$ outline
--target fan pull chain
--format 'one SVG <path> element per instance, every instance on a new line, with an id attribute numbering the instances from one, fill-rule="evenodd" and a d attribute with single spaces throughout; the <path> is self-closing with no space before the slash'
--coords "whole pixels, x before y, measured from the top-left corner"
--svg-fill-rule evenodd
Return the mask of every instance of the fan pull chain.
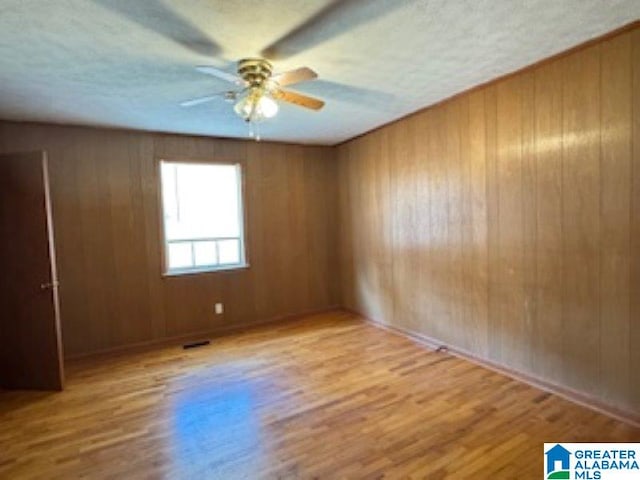
<path id="1" fill-rule="evenodd" d="M 251 120 L 248 121 L 249 127 L 249 137 L 252 138 L 256 141 L 261 141 L 261 137 L 260 132 L 259 123 Z"/>

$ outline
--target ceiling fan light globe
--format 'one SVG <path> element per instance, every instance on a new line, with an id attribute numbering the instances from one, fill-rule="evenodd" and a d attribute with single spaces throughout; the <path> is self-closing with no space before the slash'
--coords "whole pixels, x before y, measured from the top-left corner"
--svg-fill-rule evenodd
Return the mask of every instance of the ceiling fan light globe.
<path id="1" fill-rule="evenodd" d="M 261 116 L 265 118 L 272 118 L 278 113 L 279 107 L 276 101 L 272 98 L 266 95 L 264 95 L 259 98 L 256 108 L 257 111 L 259 111 Z"/>
<path id="2" fill-rule="evenodd" d="M 276 115 L 278 111 L 278 105 L 276 101 L 262 91 L 258 90 L 253 90 L 241 96 L 235 105 L 234 110 L 244 121 L 257 122 L 270 118 Z"/>
<path id="3" fill-rule="evenodd" d="M 234 105 L 234 109 L 235 113 L 245 120 L 249 120 L 252 114 L 253 108 L 253 102 L 249 96 L 244 96 Z"/>

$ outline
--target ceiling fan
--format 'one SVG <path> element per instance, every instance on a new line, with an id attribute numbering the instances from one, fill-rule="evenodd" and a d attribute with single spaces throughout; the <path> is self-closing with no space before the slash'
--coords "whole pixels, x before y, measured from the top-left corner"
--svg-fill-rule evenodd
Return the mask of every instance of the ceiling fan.
<path id="1" fill-rule="evenodd" d="M 346 33 L 352 29 L 393 11 L 416 2 L 415 0 L 322 0 L 314 13 L 299 23 L 288 27 L 281 36 L 270 40 L 268 44 L 255 51 L 258 57 L 239 60 L 236 74 L 211 66 L 196 67 L 199 71 L 227 81 L 235 85 L 231 90 L 182 102 L 183 106 L 188 107 L 219 99 L 236 104 L 236 109 L 252 128 L 257 118 L 276 115 L 279 102 L 288 102 L 315 110 L 321 109 L 325 102 L 298 93 L 285 90 L 281 88 L 317 78 L 317 74 L 310 69 L 305 67 L 279 74 L 273 74 L 272 65 L 265 59 L 284 60 L 303 53 L 307 50 Z M 172 0 L 144 2 L 105 0 L 91 0 L 110 10 L 182 47 L 193 55 L 212 57 L 227 62 L 225 46 L 220 44 L 210 34 L 180 12 L 179 2 Z M 316 86 L 324 90 L 323 94 L 341 102 L 357 102 L 360 106 L 365 99 L 370 106 L 374 101 L 383 109 L 397 97 L 385 91 L 371 89 L 322 79 Z M 241 104 L 242 99 L 248 96 L 252 98 Z M 255 108 L 262 98 L 260 108 Z"/>
<path id="2" fill-rule="evenodd" d="M 222 98 L 227 101 L 235 103 L 234 110 L 240 117 L 251 125 L 276 115 L 279 109 L 278 101 L 282 101 L 313 110 L 320 110 L 324 105 L 324 101 L 281 88 L 317 78 L 317 73 L 307 67 L 303 67 L 274 75 L 272 66 L 270 62 L 261 58 L 247 58 L 240 60 L 237 64 L 237 75 L 211 66 L 196 66 L 198 71 L 235 84 L 237 89 L 222 92 L 181 102 L 182 106 L 189 107 Z M 253 128 L 251 132 L 253 137 Z"/>

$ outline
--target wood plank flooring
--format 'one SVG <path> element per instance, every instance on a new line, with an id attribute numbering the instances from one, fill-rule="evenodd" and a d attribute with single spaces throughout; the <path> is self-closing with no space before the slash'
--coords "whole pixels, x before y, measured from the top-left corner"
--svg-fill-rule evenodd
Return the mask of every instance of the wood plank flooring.
<path id="1" fill-rule="evenodd" d="M 256 479 L 395 478 L 462 479 L 538 479 L 542 471 L 542 444 L 546 441 L 640 441 L 639 430 L 444 353 L 435 353 L 401 336 L 379 329 L 348 313 L 334 312 L 276 325 L 266 326 L 215 339 L 210 346 L 185 351 L 175 346 L 79 360 L 69 363 L 67 388 L 63 393 L 0 392 L 0 478 L 12 479 Z"/>

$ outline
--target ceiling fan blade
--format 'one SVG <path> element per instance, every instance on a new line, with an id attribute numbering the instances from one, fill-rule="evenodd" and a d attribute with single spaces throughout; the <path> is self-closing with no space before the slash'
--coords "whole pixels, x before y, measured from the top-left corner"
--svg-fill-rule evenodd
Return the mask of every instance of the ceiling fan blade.
<path id="1" fill-rule="evenodd" d="M 277 74 L 271 77 L 272 80 L 278 83 L 278 85 L 283 86 L 292 85 L 298 83 L 315 79 L 318 77 L 317 73 L 311 69 L 307 67 L 302 67 L 297 69 Z"/>
<path id="2" fill-rule="evenodd" d="M 189 107 L 212 101 L 220 97 L 220 94 L 215 94 L 217 95 L 213 95 L 196 98 L 184 101 L 179 104 L 183 107 Z"/>
<path id="3" fill-rule="evenodd" d="M 229 91 L 225 92 L 221 92 L 207 96 L 200 97 L 184 101 L 179 104 L 184 107 L 189 107 L 212 101 L 219 98 L 222 98 L 228 101 L 231 101 L 236 99 L 237 92 Z"/>
<path id="4" fill-rule="evenodd" d="M 270 45 L 263 49 L 262 55 L 267 58 L 276 60 L 290 57 L 354 29 L 358 26 L 366 23 L 393 11 L 398 8 L 409 5 L 416 0 L 333 0 L 317 12 L 313 16 L 278 39 Z"/>
<path id="5" fill-rule="evenodd" d="M 217 68 L 212 66 L 195 66 L 196 70 L 202 73 L 214 76 L 220 79 L 239 85 L 243 83 L 242 79 L 236 75 Z"/>
<path id="6" fill-rule="evenodd" d="M 278 90 L 273 94 L 274 98 L 306 108 L 314 110 L 319 110 L 323 107 L 325 103 L 321 100 L 291 91 L 283 90 Z"/>
<path id="7" fill-rule="evenodd" d="M 129 0 L 92 0 L 102 7 L 108 9 L 130 21 L 134 22 L 146 29 L 154 32 L 199 55 L 219 56 L 223 50 L 206 32 L 180 13 L 178 6 L 169 6 L 157 1 L 151 2 L 137 2 Z"/>
<path id="8" fill-rule="evenodd" d="M 298 91 L 306 95 L 317 95 L 327 99 L 336 100 L 340 102 L 347 103 L 356 104 L 363 108 L 375 110 L 380 109 L 388 110 L 390 105 L 397 104 L 398 96 L 389 92 L 378 89 L 373 89 L 361 86 L 356 86 L 324 79 L 317 79 L 317 80 L 300 85 Z"/>

